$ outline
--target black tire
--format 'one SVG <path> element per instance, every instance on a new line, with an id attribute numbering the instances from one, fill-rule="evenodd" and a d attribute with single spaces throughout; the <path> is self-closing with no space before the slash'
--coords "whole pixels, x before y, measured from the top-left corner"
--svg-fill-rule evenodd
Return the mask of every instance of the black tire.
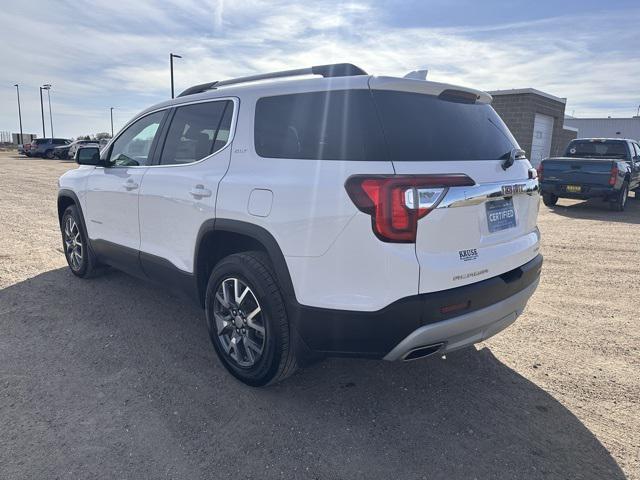
<path id="1" fill-rule="evenodd" d="M 43 157 L 46 157 L 48 159 L 53 159 L 54 157 L 54 151 L 50 149 L 51 150 L 47 150 L 44 154 Z"/>
<path id="2" fill-rule="evenodd" d="M 98 271 L 98 263 L 92 250 L 89 244 L 79 211 L 75 205 L 70 205 L 65 211 L 60 225 L 61 229 L 63 249 L 69 267 L 72 273 L 81 278 L 89 278 L 95 275 Z M 77 244 L 74 249 L 69 244 L 69 238 L 75 238 L 81 245 L 80 251 L 81 255 L 79 262 L 77 256 L 73 259 L 72 251 L 77 249 Z M 71 220 L 75 224 L 75 228 L 67 223 Z M 67 232 L 71 233 L 71 237 Z"/>
<path id="3" fill-rule="evenodd" d="M 265 253 L 257 251 L 248 251 L 224 257 L 214 268 L 209 279 L 206 292 L 205 305 L 209 335 L 218 356 L 227 370 L 240 381 L 252 387 L 258 387 L 279 382 L 297 371 L 297 362 L 291 339 L 290 328 L 283 298 L 269 259 Z M 241 307 L 234 310 L 230 303 L 220 301 L 221 291 L 235 280 L 250 290 L 237 305 Z M 264 332 L 262 336 L 250 327 L 244 328 L 242 323 L 247 324 L 247 310 L 255 310 L 254 302 L 260 307 L 260 327 Z M 260 353 L 246 347 L 247 342 L 243 337 L 252 336 L 256 343 L 263 345 Z M 233 334 L 240 341 L 226 341 Z M 225 325 L 221 328 L 222 334 L 218 332 L 218 325 Z M 216 311 L 220 320 L 216 323 Z M 250 365 L 241 365 L 243 360 Z M 250 349 L 252 358 L 248 356 Z M 228 320 L 221 322 L 223 318 Z"/>
<path id="4" fill-rule="evenodd" d="M 551 207 L 555 206 L 558 200 L 558 196 L 552 193 L 544 193 L 542 194 L 543 202 L 546 206 Z"/>
<path id="5" fill-rule="evenodd" d="M 620 212 L 624 211 L 628 197 L 629 191 L 629 185 L 627 181 L 625 181 L 620 192 L 617 196 L 614 201 L 610 203 L 611 210 Z"/>

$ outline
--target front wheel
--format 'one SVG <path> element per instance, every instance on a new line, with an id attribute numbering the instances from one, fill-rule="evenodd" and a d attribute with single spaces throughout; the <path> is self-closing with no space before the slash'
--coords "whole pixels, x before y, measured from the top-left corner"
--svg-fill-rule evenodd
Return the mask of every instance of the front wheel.
<path id="1" fill-rule="evenodd" d="M 555 206 L 558 200 L 558 196 L 552 193 L 543 193 L 542 198 L 543 196 L 543 202 L 546 206 L 551 207 Z"/>
<path id="2" fill-rule="evenodd" d="M 64 253 L 69 267 L 73 274 L 82 278 L 87 278 L 92 276 L 96 273 L 97 263 L 93 253 L 89 247 L 87 238 L 82 227 L 81 221 L 78 209 L 73 204 L 65 210 L 62 220 L 61 227 Z"/>
<path id="3" fill-rule="evenodd" d="M 625 181 L 620 192 L 614 201 L 610 205 L 612 210 L 617 211 L 624 211 L 629 192 L 629 187 L 628 182 Z"/>
<path id="4" fill-rule="evenodd" d="M 47 150 L 44 156 L 48 159 L 53 159 L 54 157 L 54 151 L 52 150 Z"/>
<path id="5" fill-rule="evenodd" d="M 257 387 L 280 381 L 292 374 L 298 367 L 291 339 L 288 320 L 282 295 L 267 255 L 262 252 L 250 251 L 228 256 L 219 262 L 212 271 L 208 282 L 205 303 L 207 322 L 210 338 L 221 361 L 230 373 L 245 384 Z"/>

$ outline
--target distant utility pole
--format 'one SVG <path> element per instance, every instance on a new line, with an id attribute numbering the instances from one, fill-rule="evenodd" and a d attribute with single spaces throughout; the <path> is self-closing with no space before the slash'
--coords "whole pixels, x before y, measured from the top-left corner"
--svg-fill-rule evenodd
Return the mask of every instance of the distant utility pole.
<path id="1" fill-rule="evenodd" d="M 50 119 L 51 133 L 51 134 L 52 139 L 54 135 L 53 130 L 52 115 L 50 97 L 50 90 L 52 86 L 51 84 L 44 84 L 42 88 L 47 91 L 49 110 Z"/>
<path id="2" fill-rule="evenodd" d="M 179 55 L 175 55 L 177 54 L 170 53 L 170 67 L 171 87 L 171 97 L 173 100 L 174 96 L 174 81 L 173 62 L 173 58 L 183 58 Z"/>
<path id="3" fill-rule="evenodd" d="M 21 117 L 21 110 L 20 101 L 19 90 L 19 86 L 18 84 L 14 84 L 15 88 L 16 86 L 17 94 L 18 110 L 19 116 L 20 136 L 19 144 L 24 144 L 23 139 L 23 131 Z"/>
<path id="4" fill-rule="evenodd" d="M 113 121 L 113 113 L 114 107 L 110 107 L 110 111 L 111 127 L 111 136 L 113 139 L 114 134 Z"/>
<path id="5" fill-rule="evenodd" d="M 40 89 L 40 96 L 41 110 L 42 124 L 43 134 L 43 138 L 46 138 L 45 126 L 44 115 L 43 99 L 42 94 L 43 87 L 39 87 Z"/>

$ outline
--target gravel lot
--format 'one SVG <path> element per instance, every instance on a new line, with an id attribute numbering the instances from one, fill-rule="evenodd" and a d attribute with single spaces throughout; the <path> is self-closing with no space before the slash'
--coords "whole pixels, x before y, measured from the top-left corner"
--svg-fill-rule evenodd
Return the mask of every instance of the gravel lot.
<path id="1" fill-rule="evenodd" d="M 407 364 L 337 359 L 320 362 L 275 387 L 255 391 L 237 382 L 219 364 L 207 337 L 203 313 L 183 299 L 171 297 L 154 286 L 114 271 L 91 281 L 77 280 L 66 268 L 57 223 L 55 202 L 58 176 L 75 165 L 69 162 L 29 159 L 0 152 L 0 479 L 44 478 L 259 478 L 378 479 L 465 478 L 541 478 L 640 479 L 640 202 L 630 199 L 626 213 L 611 213 L 603 203 L 563 201 L 553 211 L 541 205 L 540 225 L 546 262 L 540 287 L 517 324 L 474 350 Z"/>

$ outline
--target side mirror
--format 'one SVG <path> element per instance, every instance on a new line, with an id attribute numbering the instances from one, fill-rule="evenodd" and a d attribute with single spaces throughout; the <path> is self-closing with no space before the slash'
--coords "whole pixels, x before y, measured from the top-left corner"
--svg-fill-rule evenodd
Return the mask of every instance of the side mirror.
<path id="1" fill-rule="evenodd" d="M 96 147 L 79 147 L 75 153 L 75 160 L 78 164 L 83 165 L 87 165 L 98 166 L 102 164 L 100 157 L 100 149 Z"/>

